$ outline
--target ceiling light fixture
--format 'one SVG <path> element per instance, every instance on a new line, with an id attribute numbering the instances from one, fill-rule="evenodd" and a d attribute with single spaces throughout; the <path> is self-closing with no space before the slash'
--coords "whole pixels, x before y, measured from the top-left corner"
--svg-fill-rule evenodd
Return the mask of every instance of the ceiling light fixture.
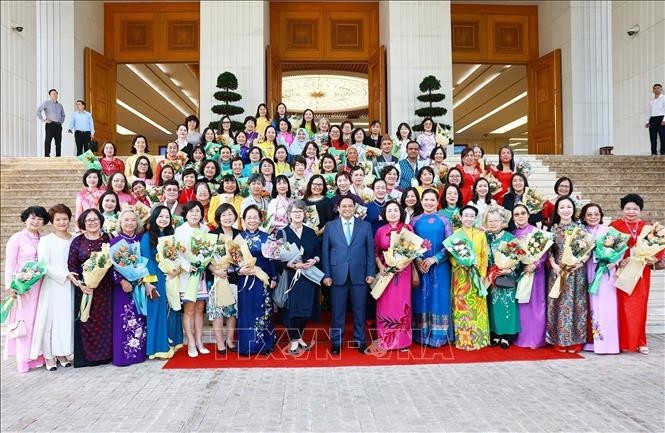
<path id="1" fill-rule="evenodd" d="M 514 129 L 527 123 L 528 121 L 528 116 L 526 115 L 524 116 L 519 118 L 505 125 L 490 132 L 490 134 L 503 134 Z"/>
<path id="2" fill-rule="evenodd" d="M 455 86 L 457 86 L 461 84 L 467 79 L 481 67 L 480 63 L 475 65 L 472 65 L 472 66 L 466 73 L 461 76 L 455 84 Z"/>
<path id="3" fill-rule="evenodd" d="M 502 70 L 491 75 L 484 81 L 475 87 L 470 91 L 463 97 L 453 101 L 453 108 L 456 108 L 467 100 L 473 96 L 480 90 L 486 86 L 498 77 L 504 72 L 512 66 L 510 65 L 505 65 Z"/>
<path id="4" fill-rule="evenodd" d="M 116 124 L 116 133 L 122 135 L 129 135 L 127 136 L 137 135 L 135 132 L 128 129 L 118 124 Z"/>
<path id="5" fill-rule="evenodd" d="M 521 94 L 517 96 L 486 114 L 462 128 L 456 131 L 456 134 L 459 134 L 472 127 L 495 114 L 500 111 L 512 104 L 522 99 L 528 95 L 526 91 Z"/>
<path id="6" fill-rule="evenodd" d="M 118 105 L 126 109 L 138 117 L 160 130 L 166 134 L 171 134 L 171 132 L 153 120 L 149 118 L 137 110 L 122 101 L 118 99 L 115 101 Z"/>
<path id="7" fill-rule="evenodd" d="M 152 80 L 137 68 L 136 65 L 130 64 L 125 64 L 129 69 L 140 78 L 175 108 L 179 111 L 185 116 L 189 116 L 191 114 L 191 110 L 183 107 L 179 104 L 175 103 L 167 94 L 163 92 L 159 86 Z M 157 65 L 162 71 L 163 69 Z"/>
<path id="8" fill-rule="evenodd" d="M 179 88 L 182 92 L 192 103 L 196 107 L 197 111 L 199 107 L 198 101 L 192 94 L 189 90 L 184 89 L 183 84 L 179 81 L 173 78 L 168 71 L 168 69 L 162 64 L 155 64 L 171 81 L 175 86 Z"/>

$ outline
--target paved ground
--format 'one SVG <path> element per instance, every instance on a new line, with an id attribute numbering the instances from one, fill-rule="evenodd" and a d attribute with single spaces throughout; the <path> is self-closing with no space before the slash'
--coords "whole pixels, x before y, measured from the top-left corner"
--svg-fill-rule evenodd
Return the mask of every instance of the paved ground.
<path id="1" fill-rule="evenodd" d="M 584 360 L 361 368 L 185 370 L 162 370 L 163 361 L 152 361 L 124 368 L 109 366 L 79 369 L 61 368 L 51 373 L 42 369 L 19 375 L 12 360 L 1 363 L 1 431 L 130 431 L 173 432 L 196 431 L 337 431 L 341 432 L 491 431 L 584 431 L 665 432 L 665 375 L 664 371 L 665 335 L 650 336 L 651 355 L 627 354 L 611 356 L 586 355 Z"/>

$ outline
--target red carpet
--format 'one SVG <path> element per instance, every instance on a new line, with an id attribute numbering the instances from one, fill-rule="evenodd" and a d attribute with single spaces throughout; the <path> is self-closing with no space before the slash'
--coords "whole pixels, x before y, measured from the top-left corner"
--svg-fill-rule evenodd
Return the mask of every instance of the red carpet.
<path id="1" fill-rule="evenodd" d="M 506 350 L 496 347 L 490 347 L 470 352 L 459 350 L 448 345 L 440 348 L 426 348 L 414 343 L 407 352 L 395 351 L 386 352 L 381 356 L 368 355 L 362 354 L 352 347 L 343 347 L 340 354 L 333 356 L 328 351 L 330 347 L 326 325 L 313 329 L 307 329 L 305 341 L 314 341 L 318 343 L 308 352 L 303 352 L 298 358 L 285 353 L 288 349 L 288 336 L 282 328 L 276 330 L 279 342 L 272 354 L 266 355 L 241 356 L 231 351 L 221 355 L 215 352 L 215 344 L 208 344 L 210 355 L 200 355 L 196 358 L 188 358 L 186 346 L 182 348 L 164 365 L 164 369 L 244 368 L 340 367 L 442 364 L 523 361 L 532 361 L 566 359 L 583 359 L 581 355 L 558 352 L 551 348 L 545 348 L 532 350 L 513 346 Z M 345 336 L 350 337 L 353 332 L 347 332 Z"/>

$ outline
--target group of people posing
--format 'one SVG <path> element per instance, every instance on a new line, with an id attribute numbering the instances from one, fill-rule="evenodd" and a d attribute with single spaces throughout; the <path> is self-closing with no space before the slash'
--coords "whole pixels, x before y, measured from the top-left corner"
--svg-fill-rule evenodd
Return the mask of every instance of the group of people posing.
<path id="1" fill-rule="evenodd" d="M 645 222 L 639 216 L 645 204 L 640 196 L 628 193 L 620 202 L 623 217 L 605 226 L 601 206 L 591 203 L 581 207 L 569 178 L 559 178 L 554 187 L 555 194 L 538 209 L 526 205 L 527 173 L 519 171 L 510 147 L 500 148 L 497 165 L 488 163 L 481 147 L 464 149 L 458 166 L 446 166 L 445 136 L 431 118 L 425 119 L 417 136 L 406 123 L 400 124 L 394 137 L 382 133 L 380 122 L 371 122 L 369 134 L 347 122 L 338 127 L 306 110 L 295 134 L 283 103 L 272 120 L 263 103 L 255 116 L 247 117 L 244 131 L 231 131 L 229 117 L 220 119 L 218 132 L 208 128 L 198 133 L 198 118 L 191 116 L 177 128 L 176 140 L 168 143 L 164 160 L 149 154 L 147 138 L 138 136 L 133 139 L 132 156 L 121 161 L 112 142 L 104 143 L 99 160 L 90 161 L 73 211 L 61 203 L 47 210 L 33 205 L 20 214 L 27 227 L 10 238 L 6 248 L 5 288 L 28 261 L 42 260 L 46 269 L 43 280 L 24 293 L 9 292 L 17 300 L 9 315 L 9 322 L 24 321 L 27 333 L 7 340 L 5 355 L 15 355 L 20 372 L 44 365 L 51 370 L 72 364 L 76 367 L 104 364 L 127 365 L 153 358 L 170 358 L 186 337 L 188 357 L 210 354 L 202 341 L 205 315 L 212 321 L 217 352 L 236 351 L 243 355 L 266 354 L 276 349 L 274 323 L 281 320 L 290 338 L 283 352 L 296 356 L 310 349 L 315 342 L 304 340 L 307 323 L 320 320 L 320 311 L 330 309 L 330 352 L 338 355 L 346 343 L 364 353 L 408 349 L 414 343 L 435 348 L 452 343 L 460 350 L 476 350 L 489 346 L 538 348 L 550 345 L 561 351 L 593 350 L 598 353 L 648 352 L 646 337 L 647 304 L 651 268 L 647 265 L 630 295 L 614 288 L 615 271 L 626 264 Z M 186 267 L 170 274 L 159 269 L 158 239 L 170 235 L 186 246 L 199 231 L 213 233 L 221 239 L 244 238 L 255 261 L 255 266 L 209 267 L 204 273 Z M 136 287 L 112 267 L 95 289 L 85 286 L 82 267 L 93 253 L 122 241 L 139 246 L 140 256 L 147 258 L 150 277 L 143 280 L 148 304 L 142 311 L 132 293 Z M 627 253 L 609 265 L 595 293 L 587 292 L 599 266 L 592 253 L 572 267 L 562 262 L 567 234 L 576 227 L 599 237 L 611 227 L 629 236 Z M 496 251 L 504 243 L 525 238 L 535 229 L 551 232 L 552 248 L 537 261 L 492 273 Z M 409 231 L 426 240 L 426 251 L 402 269 L 392 269 L 385 260 L 392 234 Z M 262 246 L 282 238 L 302 249 L 300 260 L 286 263 L 263 256 Z M 476 277 L 443 242 L 455 234 L 472 245 Z M 213 286 L 215 279 L 227 279 L 233 289 L 233 303 L 219 306 Z M 282 277 L 292 286 L 284 306 L 276 309 L 272 295 Z M 168 302 L 166 284 L 169 279 L 179 279 L 181 308 Z M 376 277 L 390 275 L 391 281 L 376 301 L 369 293 Z M 344 328 L 349 300 L 353 319 L 353 338 L 345 342 Z M 518 300 L 517 283 L 529 274 L 529 299 Z M 323 276 L 318 283 L 301 275 L 316 266 Z M 90 296 L 89 319 L 81 320 L 81 300 Z M 195 299 L 184 298 L 193 277 L 197 278 Z M 54 233 L 42 235 L 41 228 L 50 221 Z M 557 279 L 559 297 L 548 296 Z M 268 275 L 267 283 L 258 278 L 259 271 Z M 72 218 L 76 223 L 76 235 L 71 234 Z M 138 208 L 150 208 L 145 215 Z"/>

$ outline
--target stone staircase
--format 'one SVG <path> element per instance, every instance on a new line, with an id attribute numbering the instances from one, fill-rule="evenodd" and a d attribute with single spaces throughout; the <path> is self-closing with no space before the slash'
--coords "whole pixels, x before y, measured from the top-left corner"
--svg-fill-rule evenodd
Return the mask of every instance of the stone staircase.
<path id="1" fill-rule="evenodd" d="M 566 156 L 540 155 L 536 157 L 558 177 L 567 176 L 573 180 L 574 194 L 579 194 L 584 202 L 594 202 L 602 207 L 606 222 L 621 217 L 620 198 L 629 193 L 638 193 L 646 202 L 641 218 L 665 223 L 665 158 L 648 156 Z M 652 272 L 647 331 L 651 333 L 665 333 L 665 271 Z M 551 183 L 546 196 L 554 195 Z"/>
<path id="2" fill-rule="evenodd" d="M 597 202 L 603 207 L 606 217 L 617 217 L 619 213 L 619 198 L 629 192 L 637 192 L 645 198 L 646 206 L 643 217 L 665 222 L 665 158 L 608 156 L 593 157 L 583 156 L 519 156 L 531 164 L 530 185 L 547 197 L 553 194 L 553 185 L 557 177 L 567 175 L 573 179 L 575 190 L 584 200 Z M 29 205 L 41 205 L 47 207 L 62 202 L 74 210 L 76 193 L 82 186 L 83 165 L 74 157 L 57 158 L 2 158 L 0 164 L 0 288 L 4 289 L 4 271 L 5 245 L 10 236 L 23 228 L 18 214 Z M 650 299 L 648 328 L 649 332 L 665 333 L 665 271 L 653 273 Z M 459 163 L 459 156 L 455 155 L 445 160 L 449 167 Z M 46 225 L 44 232 L 50 232 L 50 225 Z M 635 187 L 622 186 L 630 184 Z"/>

